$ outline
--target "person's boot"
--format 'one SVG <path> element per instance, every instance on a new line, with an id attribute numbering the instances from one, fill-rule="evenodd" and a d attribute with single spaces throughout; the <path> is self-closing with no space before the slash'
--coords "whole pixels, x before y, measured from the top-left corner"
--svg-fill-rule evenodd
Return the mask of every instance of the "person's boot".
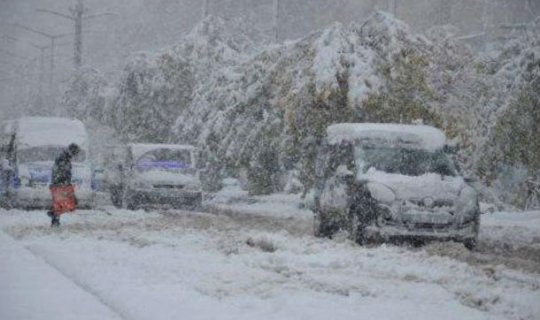
<path id="1" fill-rule="evenodd" d="M 51 227 L 59 227 L 60 225 L 60 220 L 58 216 L 53 216 L 51 223 Z"/>

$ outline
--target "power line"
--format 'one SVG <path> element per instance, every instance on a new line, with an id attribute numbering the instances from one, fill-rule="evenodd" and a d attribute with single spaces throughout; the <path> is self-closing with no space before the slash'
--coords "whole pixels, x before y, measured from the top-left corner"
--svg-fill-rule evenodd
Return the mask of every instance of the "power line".
<path id="1" fill-rule="evenodd" d="M 50 71 L 49 76 L 49 89 L 52 93 L 53 84 L 54 80 L 55 58 L 54 60 L 55 53 L 56 41 L 59 38 L 71 35 L 71 33 L 63 34 L 57 34 L 53 35 L 27 26 L 16 23 L 11 25 L 39 35 L 46 37 L 51 41 L 50 48 L 51 53 L 49 62 L 50 66 L 49 67 Z"/>
<path id="2" fill-rule="evenodd" d="M 83 34 L 83 21 L 86 20 L 98 17 L 107 16 L 109 15 L 118 16 L 118 14 L 110 12 L 107 12 L 89 15 L 85 14 L 90 10 L 84 6 L 83 0 L 78 0 L 76 5 L 69 10 L 71 14 L 67 14 L 47 9 L 37 9 L 38 12 L 42 12 L 52 14 L 63 18 L 68 19 L 74 22 L 75 27 L 74 52 L 74 64 L 76 68 L 80 68 L 82 64 L 83 40 L 82 36 Z"/>
<path id="3" fill-rule="evenodd" d="M 43 88 L 42 90 L 44 80 L 45 66 L 45 50 L 49 47 L 47 46 L 42 46 L 34 44 L 31 45 L 39 50 L 40 50 L 40 63 L 39 82 L 38 88 L 39 96 L 41 97 L 43 93 Z"/>
<path id="4" fill-rule="evenodd" d="M 280 14 L 279 16 L 280 10 L 280 0 L 274 0 L 273 7 L 274 14 L 273 21 L 273 37 L 275 42 L 278 42 L 279 38 L 279 28 Z"/>
<path id="5" fill-rule="evenodd" d="M 1 48 L 0 49 L 0 53 L 4 53 L 3 54 L 8 56 L 17 58 L 22 60 L 26 60 L 29 58 L 19 55 L 18 55 L 8 51 Z"/>

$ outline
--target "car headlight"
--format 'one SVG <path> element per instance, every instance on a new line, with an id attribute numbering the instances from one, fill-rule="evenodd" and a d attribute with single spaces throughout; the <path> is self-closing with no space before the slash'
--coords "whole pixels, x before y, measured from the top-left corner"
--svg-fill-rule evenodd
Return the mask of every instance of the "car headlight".
<path id="1" fill-rule="evenodd" d="M 433 198 L 428 196 L 429 197 L 425 197 L 422 201 L 424 205 L 425 206 L 430 208 L 433 207 L 433 206 L 435 202 Z"/>
<path id="2" fill-rule="evenodd" d="M 137 180 L 133 181 L 133 186 L 136 188 L 146 189 L 150 189 L 153 188 L 153 185 L 145 181 L 141 180 Z"/>
<path id="3" fill-rule="evenodd" d="M 20 180 L 21 186 L 29 186 L 31 185 L 31 181 L 29 177 L 23 176 L 19 178 L 21 179 Z"/>
<path id="4" fill-rule="evenodd" d="M 474 216 L 479 210 L 478 197 L 477 193 L 474 189 L 469 186 L 465 186 L 460 192 L 456 201 L 455 206 L 455 210 L 457 214 L 470 216 Z"/>
<path id="5" fill-rule="evenodd" d="M 372 197 L 376 200 L 382 203 L 388 204 L 392 204 L 396 199 L 396 196 L 394 192 L 388 187 L 380 183 L 372 182 L 371 182 L 367 184 L 367 187 Z"/>

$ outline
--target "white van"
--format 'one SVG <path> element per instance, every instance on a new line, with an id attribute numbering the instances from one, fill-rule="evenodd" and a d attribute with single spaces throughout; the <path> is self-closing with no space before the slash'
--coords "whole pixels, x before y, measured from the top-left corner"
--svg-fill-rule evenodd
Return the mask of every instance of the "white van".
<path id="1" fill-rule="evenodd" d="M 12 137 L 9 148 L 10 152 L 8 158 L 15 172 L 15 177 L 11 194 L 11 202 L 15 207 L 34 208 L 48 208 L 51 204 L 51 195 L 49 190 L 52 169 L 55 159 L 69 144 L 74 143 L 80 146 L 81 151 L 72 161 L 72 181 L 75 186 L 76 196 L 81 207 L 91 207 L 93 202 L 93 194 L 91 186 L 91 165 L 88 158 L 89 146 L 88 135 L 84 124 L 80 121 L 75 119 L 48 117 L 24 117 L 14 121 Z"/>

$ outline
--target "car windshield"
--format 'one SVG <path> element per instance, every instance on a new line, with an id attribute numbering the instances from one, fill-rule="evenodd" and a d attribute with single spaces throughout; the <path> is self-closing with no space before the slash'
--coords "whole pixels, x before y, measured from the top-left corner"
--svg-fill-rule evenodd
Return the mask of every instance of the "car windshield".
<path id="1" fill-rule="evenodd" d="M 45 161 L 54 161 L 63 151 L 66 148 L 62 146 L 40 146 L 36 147 L 21 149 L 20 148 L 17 152 L 18 161 L 21 163 L 40 162 Z M 77 156 L 71 161 L 76 162 L 83 162 L 86 156 L 84 150 L 81 150 Z"/>
<path id="2" fill-rule="evenodd" d="M 364 173 L 371 168 L 388 173 L 394 173 L 412 176 L 417 176 L 429 173 L 436 173 L 447 176 L 456 176 L 456 171 L 454 165 L 447 155 L 441 151 L 432 152 L 419 149 L 379 148 L 373 147 L 363 147 L 357 146 L 355 149 L 355 161 L 360 173 Z"/>
<path id="3" fill-rule="evenodd" d="M 189 150 L 156 149 L 145 153 L 136 160 L 136 169 L 139 171 L 157 170 L 178 171 L 186 171 L 188 172 L 193 171 L 191 157 L 191 151 Z"/>

